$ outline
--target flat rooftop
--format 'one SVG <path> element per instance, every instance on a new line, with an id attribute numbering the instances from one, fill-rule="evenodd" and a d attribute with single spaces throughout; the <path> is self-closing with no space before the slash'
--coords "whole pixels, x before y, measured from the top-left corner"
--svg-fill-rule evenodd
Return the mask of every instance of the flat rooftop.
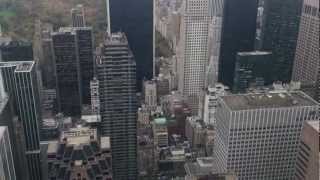
<path id="1" fill-rule="evenodd" d="M 34 61 L 30 61 L 28 62 L 23 62 L 19 63 L 16 67 L 15 72 L 29 72 L 33 69 L 34 63 Z"/>
<path id="2" fill-rule="evenodd" d="M 6 126 L 0 126 L 0 137 L 2 137 L 4 133 L 7 130 L 7 127 Z M 1 139 L 1 138 L 0 138 Z"/>
<path id="3" fill-rule="evenodd" d="M 273 53 L 266 51 L 251 51 L 247 52 L 238 52 L 237 54 L 240 56 L 257 55 L 270 55 Z"/>
<path id="4" fill-rule="evenodd" d="M 116 32 L 118 33 L 112 33 L 106 37 L 106 42 L 104 43 L 109 44 L 115 45 L 122 44 L 128 44 L 128 42 L 127 38 L 125 34 L 121 32 Z"/>
<path id="5" fill-rule="evenodd" d="M 319 128 L 320 124 L 320 121 L 307 121 L 307 125 L 308 124 L 318 132 L 319 132 L 320 126 Z"/>
<path id="6" fill-rule="evenodd" d="M 5 108 L 9 100 L 9 98 L 6 94 L 2 97 L 0 97 L 0 115 L 2 112 Z"/>
<path id="7" fill-rule="evenodd" d="M 314 106 L 318 105 L 318 103 L 304 93 L 300 91 L 295 91 L 297 92 L 285 93 L 270 93 L 250 94 L 230 95 L 221 97 L 222 99 L 231 110 L 235 111 L 255 109 L 272 108 L 284 108 L 304 106 Z"/>

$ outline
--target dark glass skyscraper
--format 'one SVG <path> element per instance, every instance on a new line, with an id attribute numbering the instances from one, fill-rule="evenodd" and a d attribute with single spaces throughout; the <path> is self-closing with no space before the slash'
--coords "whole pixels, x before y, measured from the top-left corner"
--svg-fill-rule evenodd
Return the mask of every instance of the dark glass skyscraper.
<path id="1" fill-rule="evenodd" d="M 302 5 L 302 0 L 265 0 L 262 33 L 261 49 L 263 50 L 272 51 L 275 59 L 275 66 L 273 71 L 277 76 L 277 80 L 287 82 L 291 80 L 291 72 L 292 72 L 295 53 L 298 34 L 299 28 L 299 22 L 301 13 Z"/>
<path id="2" fill-rule="evenodd" d="M 136 86 L 136 66 L 134 57 L 129 47 L 126 36 L 122 33 L 113 33 L 115 34 L 108 35 L 104 43 L 99 48 L 100 53 L 97 60 L 97 66 L 99 85 L 100 102 L 101 126 L 101 132 L 103 136 L 108 136 L 111 138 L 113 179 L 126 180 L 128 179 L 133 180 L 137 179 L 137 139 L 136 135 L 137 127 L 136 117 L 137 109 Z"/>
<path id="3" fill-rule="evenodd" d="M 93 68 L 94 70 L 93 63 L 94 65 L 93 58 L 93 35 L 92 28 L 90 27 L 77 27 L 79 28 L 74 28 L 76 32 L 77 44 L 78 52 L 80 67 L 81 84 L 83 103 L 86 104 L 90 104 L 90 82 L 93 78 Z"/>
<path id="4" fill-rule="evenodd" d="M 37 76 L 35 64 L 33 61 L 22 61 L 20 62 L 10 62 L 6 63 L 4 62 L 0 63 L 0 68 L 3 73 L 4 77 L 5 90 L 9 91 L 9 95 L 15 94 L 15 104 L 19 119 L 22 123 L 24 135 L 24 148 L 28 171 L 29 176 L 28 180 L 41 180 L 40 146 L 39 128 L 42 121 L 40 111 L 40 102 Z"/>
<path id="5" fill-rule="evenodd" d="M 129 43 L 132 47 L 132 51 L 134 55 L 137 62 L 137 78 L 140 85 L 144 77 L 148 79 L 152 78 L 153 56 L 153 0 L 110 0 L 110 10 L 111 26 L 112 32 L 123 31 L 127 36 Z"/>
<path id="6" fill-rule="evenodd" d="M 81 82 L 80 67 L 78 49 L 77 43 L 76 32 L 71 28 L 62 28 L 57 32 L 52 34 L 54 53 L 56 76 L 57 93 L 58 107 L 59 111 L 63 113 L 68 116 L 79 116 L 81 113 L 82 96 Z"/>
<path id="7" fill-rule="evenodd" d="M 258 51 L 254 51 L 250 52 L 241 52 L 237 53 L 235 69 L 234 75 L 233 90 L 234 93 L 245 93 L 251 87 L 260 87 L 272 84 L 274 79 L 274 74 L 270 73 L 270 71 L 273 67 L 273 62 L 272 53 L 268 52 Z"/>
<path id="8" fill-rule="evenodd" d="M 256 24 L 256 20 L 258 4 L 258 0 L 225 0 L 223 22 L 222 28 L 221 47 L 220 52 L 219 75 L 219 80 L 223 83 L 230 87 L 232 87 L 233 82 L 236 57 L 237 52 L 246 51 L 252 51 L 254 48 L 255 38 Z"/>

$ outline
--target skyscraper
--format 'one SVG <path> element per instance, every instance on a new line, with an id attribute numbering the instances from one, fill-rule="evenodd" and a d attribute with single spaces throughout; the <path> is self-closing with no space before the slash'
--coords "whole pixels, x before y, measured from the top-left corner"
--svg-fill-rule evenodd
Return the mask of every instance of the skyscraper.
<path id="1" fill-rule="evenodd" d="M 8 96 L 9 93 L 5 93 L 5 91 L 2 95 L 0 91 L 0 126 L 6 126 L 9 133 L 11 145 L 14 164 L 16 171 L 16 175 L 17 179 L 20 179 L 27 176 L 26 171 L 24 168 L 26 167 L 26 162 L 24 156 L 23 145 L 19 142 L 19 138 L 24 136 L 20 134 L 19 137 L 16 134 L 20 133 L 20 132 L 17 127 L 21 125 L 20 124 L 14 114 L 14 111 L 12 107 L 12 104 L 14 96 Z M 3 83 L 2 85 L 2 80 L 1 80 L 0 81 L 0 89 L 5 87 Z M 0 80 L 1 76 L 2 67 L 0 67 Z"/>
<path id="2" fill-rule="evenodd" d="M 266 85 L 272 85 L 274 78 L 274 74 L 270 73 L 270 71 L 273 67 L 273 58 L 271 52 L 257 51 L 250 52 L 238 52 L 236 57 L 236 61 L 234 73 L 233 90 L 234 93 L 243 93 L 247 92 L 248 88 L 253 87 L 262 87 Z"/>
<path id="3" fill-rule="evenodd" d="M 90 104 L 90 82 L 93 78 L 93 73 L 94 69 L 93 64 L 94 64 L 93 57 L 93 35 L 92 28 L 90 27 L 77 27 L 79 28 L 74 28 L 76 32 L 76 39 L 80 66 L 81 86 L 83 103 L 86 104 Z"/>
<path id="4" fill-rule="evenodd" d="M 19 118 L 22 123 L 25 135 L 26 155 L 27 162 L 30 179 L 35 180 L 41 180 L 41 174 L 40 151 L 40 138 L 39 134 L 41 121 L 42 122 L 40 114 L 40 101 L 38 87 L 38 81 L 36 75 L 36 68 L 34 62 L 26 62 L 17 65 L 15 71 L 15 83 Z"/>
<path id="5" fill-rule="evenodd" d="M 302 92 L 297 90 L 297 92 L 285 93 L 248 94 L 223 96 L 219 100 L 219 104 L 216 113 L 216 133 L 214 145 L 214 156 L 216 164 L 214 170 L 218 172 L 233 172 L 239 176 L 239 180 L 276 179 L 294 179 L 295 168 L 299 147 L 300 136 L 303 124 L 306 120 L 317 120 L 317 116 L 318 106 L 317 102 Z"/>
<path id="6" fill-rule="evenodd" d="M 79 57 L 76 31 L 72 28 L 60 28 L 59 32 L 52 33 L 53 46 L 54 50 L 54 56 L 56 75 L 57 94 L 58 106 L 59 111 L 63 113 L 68 116 L 78 116 L 81 114 L 82 96 L 82 89 Z"/>
<path id="7" fill-rule="evenodd" d="M 179 78 L 178 83 L 178 88 L 180 92 L 188 98 L 188 101 L 192 109 L 193 113 L 196 113 L 198 109 L 199 98 L 200 92 L 205 88 L 205 82 L 206 68 L 208 64 L 209 55 L 208 54 L 208 43 L 209 23 L 211 20 L 211 16 L 209 4 L 209 0 L 185 0 L 183 6 L 183 15 L 181 27 L 181 31 L 180 48 L 178 57 L 180 63 L 178 67 L 179 68 L 178 73 Z"/>
<path id="8" fill-rule="evenodd" d="M 209 63 L 207 68 L 206 77 L 206 88 L 209 86 L 213 86 L 218 82 L 219 64 L 220 53 L 221 41 L 222 28 L 223 14 L 224 0 L 215 0 L 211 1 L 212 5 L 211 11 L 212 15 L 212 19 L 209 25 L 209 36 L 208 34 L 209 42 L 209 46 L 208 44 L 209 52 Z"/>
<path id="9" fill-rule="evenodd" d="M 147 81 L 147 80 L 143 82 L 143 87 L 144 103 L 149 110 L 155 110 L 157 106 L 157 84 L 155 80 Z"/>
<path id="10" fill-rule="evenodd" d="M 22 123 L 24 136 L 24 143 L 25 157 L 27 161 L 27 166 L 30 180 L 41 180 L 40 148 L 40 138 L 39 134 L 41 121 L 40 106 L 40 100 L 38 87 L 38 83 L 36 69 L 34 61 L 21 61 L 19 62 L 0 62 L 0 67 L 3 73 L 4 77 L 4 83 L 8 93 L 10 95 L 14 94 L 16 110 L 20 121 Z"/>
<path id="11" fill-rule="evenodd" d="M 85 21 L 85 17 L 84 8 L 82 4 L 78 4 L 76 7 L 71 9 L 72 23 L 73 27 L 85 27 L 86 25 Z"/>
<path id="12" fill-rule="evenodd" d="M 246 51 L 252 51 L 254 48 L 255 38 L 256 24 L 256 20 L 258 4 L 258 0 L 246 0 L 242 1 L 236 0 L 225 0 L 224 6 L 224 10 L 222 30 L 221 45 L 220 52 L 219 75 L 219 81 L 228 86 L 231 87 L 233 86 L 234 71 L 237 52 Z"/>
<path id="13" fill-rule="evenodd" d="M 271 51 L 273 53 L 275 60 L 275 66 L 273 70 L 273 74 L 277 75 L 276 80 L 287 82 L 291 80 L 291 76 L 293 65 L 297 39 L 298 37 L 300 14 L 301 14 L 302 0 L 265 0 L 264 9 L 264 13 L 262 30 L 261 39 L 261 50 L 267 51 Z"/>
<path id="14" fill-rule="evenodd" d="M 101 124 L 101 132 L 103 136 L 108 136 L 111 138 L 113 179 L 120 179 L 124 180 L 128 179 L 133 180 L 137 179 L 137 126 L 136 117 L 137 110 L 136 87 L 136 66 L 133 55 L 129 47 L 127 37 L 122 33 L 108 34 L 104 43 L 100 45 L 97 63 L 97 71 L 99 83 L 100 106 Z"/>
<path id="15" fill-rule="evenodd" d="M 304 0 L 302 8 L 302 13 L 300 21 L 300 26 L 299 33 L 296 50 L 293 71 L 292 80 L 301 82 L 302 88 L 304 91 L 319 101 L 320 99 L 316 97 L 317 91 L 320 91 L 320 89 L 317 85 L 317 82 L 319 82 L 320 65 L 319 46 L 319 29 L 320 25 L 319 12 L 319 0 Z"/>
<path id="16" fill-rule="evenodd" d="M 3 180 L 16 180 L 16 175 L 13 161 L 12 150 L 10 139 L 8 131 L 8 128 L 4 126 L 0 126 L 0 179 Z"/>

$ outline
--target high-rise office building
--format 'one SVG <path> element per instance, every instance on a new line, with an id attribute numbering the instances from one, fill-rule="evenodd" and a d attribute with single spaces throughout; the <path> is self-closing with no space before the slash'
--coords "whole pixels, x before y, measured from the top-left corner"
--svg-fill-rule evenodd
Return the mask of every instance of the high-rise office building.
<path id="1" fill-rule="evenodd" d="M 0 179 L 3 180 L 16 180 L 16 176 L 13 158 L 12 149 L 9 135 L 8 128 L 4 126 L 0 126 Z"/>
<path id="2" fill-rule="evenodd" d="M 75 27 L 84 27 L 86 26 L 85 19 L 85 15 L 84 8 L 82 4 L 78 4 L 77 6 L 71 9 L 72 22 L 72 26 Z"/>
<path id="3" fill-rule="evenodd" d="M 273 67 L 273 58 L 271 52 L 257 51 L 253 51 L 251 52 L 238 52 L 236 58 L 235 68 L 234 72 L 233 89 L 232 89 L 234 93 L 244 93 L 251 87 L 255 88 L 256 87 L 262 87 L 266 85 L 272 85 L 275 75 L 269 72 Z"/>
<path id="4" fill-rule="evenodd" d="M 319 47 L 319 29 L 320 25 L 319 10 L 319 0 L 304 0 L 302 8 L 302 13 L 300 21 L 300 26 L 297 44 L 293 69 L 292 80 L 301 82 L 302 88 L 304 91 L 319 101 L 320 99 L 316 97 L 316 93 L 320 89 L 316 83 L 320 81 L 318 77 L 320 72 L 319 71 L 320 64 Z"/>
<path id="5" fill-rule="evenodd" d="M 317 120 L 318 103 L 301 91 L 296 92 L 280 93 L 249 94 L 222 96 L 219 100 L 219 104 L 216 113 L 216 133 L 214 145 L 214 150 L 215 166 L 214 171 L 219 172 L 233 172 L 239 176 L 239 180 L 245 180 L 294 179 L 295 169 L 299 147 L 300 137 L 303 124 L 306 120 Z"/>
<path id="6" fill-rule="evenodd" d="M 100 103 L 99 86 L 99 82 L 96 77 L 92 80 L 91 80 L 90 84 L 91 94 L 91 109 L 94 114 L 100 114 Z"/>
<path id="7" fill-rule="evenodd" d="M 220 52 L 219 75 L 219 81 L 228 86 L 231 87 L 233 86 L 234 71 L 237 52 L 246 51 L 250 51 L 254 50 L 255 37 L 256 25 L 256 20 L 258 4 L 258 0 L 247 0 L 243 1 L 235 0 L 225 0 L 224 7 L 223 19 L 222 32 Z"/>
<path id="8" fill-rule="evenodd" d="M 21 63 L 16 66 L 15 73 L 15 88 L 17 99 L 18 114 L 23 126 L 25 137 L 25 141 L 26 151 L 25 153 L 27 161 L 30 179 L 35 180 L 41 180 L 41 174 L 40 151 L 40 138 L 39 134 L 41 121 L 42 123 L 40 112 L 40 100 L 38 88 L 38 81 L 36 75 L 36 71 L 35 62 L 29 62 Z"/>
<path id="9" fill-rule="evenodd" d="M 52 33 L 53 46 L 54 50 L 54 56 L 56 75 L 57 94 L 58 106 L 58 110 L 68 116 L 78 116 L 81 114 L 82 96 L 82 89 L 80 69 L 79 55 L 78 50 L 77 36 L 76 31 L 72 28 L 60 28 L 59 32 Z"/>
<path id="10" fill-rule="evenodd" d="M 297 160 L 296 168 L 295 177 L 296 180 L 318 180 L 320 176 L 319 175 L 319 165 L 320 161 L 319 156 L 319 139 L 320 133 L 319 129 L 320 125 L 318 120 L 316 121 L 306 121 L 303 128 L 302 132 L 299 152 Z"/>
<path id="11" fill-rule="evenodd" d="M 137 122 L 136 118 L 137 110 L 136 85 L 136 66 L 134 57 L 129 47 L 128 41 L 124 33 L 114 33 L 108 35 L 104 43 L 100 45 L 100 54 L 98 54 L 97 63 L 97 71 L 99 83 L 100 106 L 101 124 L 101 132 L 103 136 L 109 136 L 111 139 L 113 179 L 128 179 L 132 180 L 137 179 Z"/>
<path id="12" fill-rule="evenodd" d="M 17 126 L 21 126 L 14 114 L 14 111 L 12 107 L 13 98 L 14 96 L 11 97 L 7 95 L 9 93 L 5 93 L 1 95 L 1 91 L 0 93 L 0 126 L 6 126 L 9 133 L 11 144 L 14 163 L 14 164 L 16 171 L 16 175 L 17 179 L 22 179 L 22 177 L 26 177 L 27 175 L 25 170 L 23 169 L 26 167 L 23 148 L 23 145 L 20 143 L 17 134 L 21 132 L 18 130 Z M 4 87 L 4 85 L 0 79 L 0 89 Z M 1 72 L 2 68 L 0 66 L 0 75 L 1 77 Z M 20 134 L 20 138 L 21 136 L 23 137 L 24 136 Z"/>
<path id="13" fill-rule="evenodd" d="M 225 86 L 219 83 L 218 83 L 213 86 L 209 86 L 207 91 L 206 92 L 204 101 L 203 116 L 204 123 L 207 125 L 213 125 L 214 127 L 216 119 L 215 116 L 215 115 L 218 104 L 218 99 L 220 96 L 224 96 L 227 92 L 228 88 Z"/>
<path id="14" fill-rule="evenodd" d="M 34 61 L 21 61 L 19 62 L 0 62 L 0 66 L 2 73 L 4 76 L 4 85 L 9 95 L 12 97 L 11 95 L 15 95 L 14 98 L 15 104 L 14 102 L 18 116 L 23 128 L 24 140 L 23 144 L 25 147 L 23 148 L 25 156 L 27 163 L 27 167 L 30 180 L 41 180 L 40 148 L 40 138 L 39 134 L 41 121 L 40 106 L 40 99 L 39 95 L 38 82 L 36 70 L 36 66 Z"/>
<path id="15" fill-rule="evenodd" d="M 79 28 L 74 28 L 76 32 L 76 39 L 79 59 L 80 67 L 80 73 L 81 81 L 82 95 L 83 103 L 86 104 L 90 104 L 90 82 L 93 78 L 94 65 L 93 56 L 93 35 L 92 28 L 90 27 L 77 27 Z"/>
<path id="16" fill-rule="evenodd" d="M 157 106 L 157 84 L 155 80 L 150 80 L 152 81 L 144 81 L 143 84 L 144 88 L 143 86 L 144 103 L 149 110 L 155 110 Z"/>
<path id="17" fill-rule="evenodd" d="M 211 14 L 212 12 L 212 19 L 209 25 L 209 36 L 208 34 L 209 42 L 209 46 L 208 44 L 209 52 L 209 63 L 207 68 L 206 77 L 206 88 L 210 86 L 214 86 L 214 84 L 218 82 L 219 64 L 220 52 L 221 40 L 222 26 L 223 14 L 224 0 L 215 0 L 213 1 L 209 1 L 212 2 Z"/>
<path id="18" fill-rule="evenodd" d="M 56 87 L 55 76 L 54 59 L 53 46 L 51 34 L 53 27 L 50 26 L 43 29 L 41 33 L 41 46 L 43 58 L 39 65 L 41 70 L 42 76 L 43 87 L 50 89 L 55 89 Z"/>
<path id="19" fill-rule="evenodd" d="M 194 113 L 197 113 L 198 109 L 199 98 L 200 92 L 205 88 L 205 82 L 206 68 L 208 64 L 208 42 L 209 24 L 212 20 L 210 11 L 209 0 L 185 0 L 182 7 L 184 12 L 182 17 L 180 47 L 178 58 L 180 63 L 178 67 L 178 88 L 181 93 L 188 98 L 188 101 Z"/>
<path id="20" fill-rule="evenodd" d="M 276 80 L 287 82 L 291 80 L 291 72 L 292 72 L 297 40 L 298 36 L 300 15 L 301 15 L 302 0 L 265 0 L 264 8 L 263 23 L 261 37 L 261 42 L 260 49 L 266 51 L 270 51 L 274 54 L 275 65 L 273 69 L 273 74 L 277 75 Z"/>

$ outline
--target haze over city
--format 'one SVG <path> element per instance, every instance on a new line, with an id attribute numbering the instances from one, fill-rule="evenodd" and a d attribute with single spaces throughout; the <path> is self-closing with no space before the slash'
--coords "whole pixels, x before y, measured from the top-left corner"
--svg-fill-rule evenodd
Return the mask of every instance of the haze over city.
<path id="1" fill-rule="evenodd" d="M 319 12 L 319 0 L 21 0 L 0 0 L 0 180 L 316 180 L 320 179 L 319 122 L 320 83 Z"/>

